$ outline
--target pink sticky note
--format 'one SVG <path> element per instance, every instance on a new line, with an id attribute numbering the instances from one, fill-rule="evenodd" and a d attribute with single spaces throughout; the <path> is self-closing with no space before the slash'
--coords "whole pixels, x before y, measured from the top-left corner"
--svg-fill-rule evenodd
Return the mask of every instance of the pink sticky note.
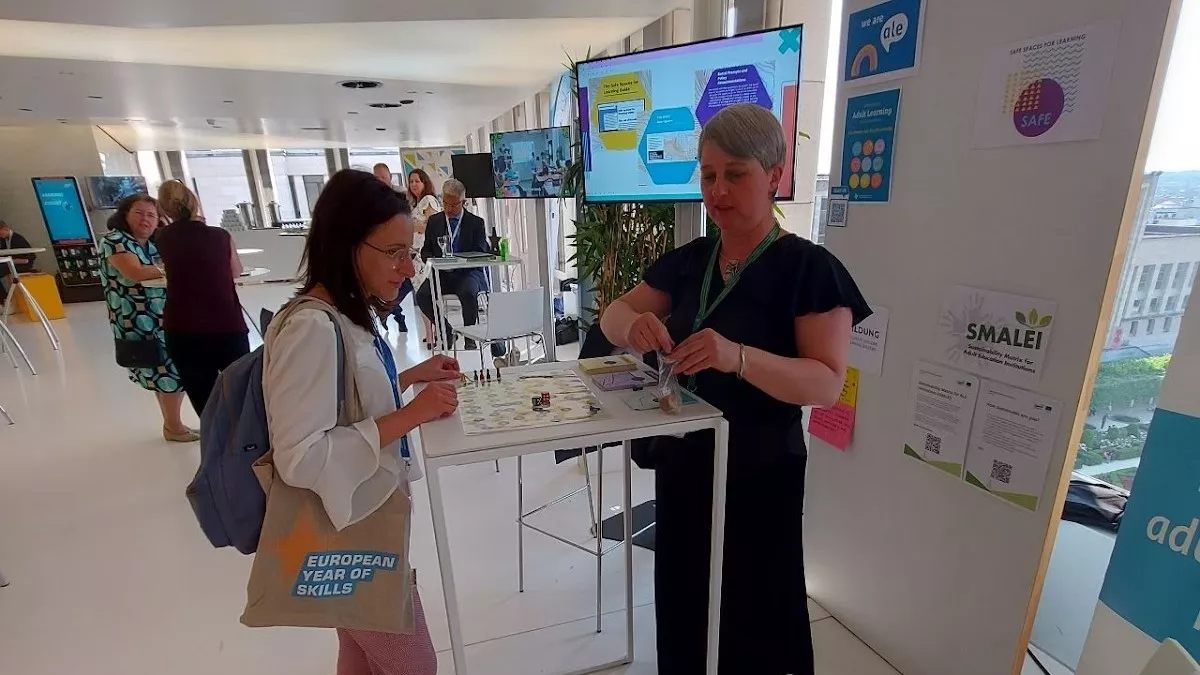
<path id="1" fill-rule="evenodd" d="M 809 431 L 811 435 L 821 439 L 839 449 L 843 451 L 847 450 L 851 442 L 856 414 L 856 408 L 839 401 L 834 407 L 825 409 L 815 408 L 811 410 L 810 417 Z"/>

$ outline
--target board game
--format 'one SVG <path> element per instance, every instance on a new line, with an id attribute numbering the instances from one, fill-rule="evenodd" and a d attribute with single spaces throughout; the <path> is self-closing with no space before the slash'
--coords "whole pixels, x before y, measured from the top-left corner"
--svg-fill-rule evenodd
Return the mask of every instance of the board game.
<path id="1" fill-rule="evenodd" d="M 488 379 L 464 378 L 464 382 L 458 393 L 459 411 L 465 434 L 470 435 L 534 428 L 588 420 L 601 412 L 600 403 L 585 383 L 573 370 L 561 369 L 507 375 Z"/>

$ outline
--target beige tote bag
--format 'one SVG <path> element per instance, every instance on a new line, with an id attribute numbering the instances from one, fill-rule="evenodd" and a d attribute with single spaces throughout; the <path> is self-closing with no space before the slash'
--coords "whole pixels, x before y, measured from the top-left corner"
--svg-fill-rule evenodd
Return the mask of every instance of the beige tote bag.
<path id="1" fill-rule="evenodd" d="M 413 580 L 408 564 L 411 506 L 410 496 L 399 488 L 375 513 L 339 532 L 332 525 L 316 492 L 287 485 L 280 479 L 269 452 L 253 467 L 267 495 L 265 518 L 248 585 L 248 601 L 240 622 L 251 627 L 283 626 L 357 629 L 391 633 L 413 633 L 415 624 L 412 597 Z M 338 425 L 350 425 L 365 418 L 355 385 L 352 351 L 343 337 L 345 401 Z M 272 322 L 265 338 L 267 345 L 296 308 L 317 303 L 332 314 L 343 336 L 350 330 L 342 316 L 326 304 L 311 298 L 288 304 Z"/>

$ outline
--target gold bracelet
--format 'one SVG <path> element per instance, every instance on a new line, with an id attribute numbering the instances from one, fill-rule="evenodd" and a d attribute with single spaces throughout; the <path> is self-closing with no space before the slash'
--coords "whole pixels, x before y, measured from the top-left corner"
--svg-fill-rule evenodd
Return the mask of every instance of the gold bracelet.
<path id="1" fill-rule="evenodd" d="M 737 378 L 743 381 L 746 367 L 746 347 L 744 344 L 740 344 L 739 356 L 740 360 L 740 364 L 737 373 Z"/>

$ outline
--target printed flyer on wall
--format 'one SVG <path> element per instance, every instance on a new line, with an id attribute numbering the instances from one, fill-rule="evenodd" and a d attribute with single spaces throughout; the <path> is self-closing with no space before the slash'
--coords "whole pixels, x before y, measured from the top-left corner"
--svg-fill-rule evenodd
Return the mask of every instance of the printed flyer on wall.
<path id="1" fill-rule="evenodd" d="M 922 0 L 890 0 L 850 14 L 848 18 L 844 55 L 844 81 L 849 84 L 876 82 L 914 75 L 919 64 L 921 35 Z"/>
<path id="2" fill-rule="evenodd" d="M 1018 386 L 1030 386 L 1039 382 L 1054 326 L 1057 302 L 964 286 L 952 286 L 945 294 L 940 318 L 939 347 L 941 359 L 948 364 L 990 378 Z"/>
<path id="3" fill-rule="evenodd" d="M 979 379 L 971 375 L 930 363 L 918 362 L 913 373 L 909 420 L 903 451 L 905 455 L 918 459 L 943 472 L 961 479 L 979 387 Z"/>
<path id="4" fill-rule="evenodd" d="M 1039 394 L 982 379 L 967 453 L 965 481 L 1021 508 L 1036 512 L 1043 491 L 1057 433 L 1061 404 Z"/>
<path id="5" fill-rule="evenodd" d="M 810 413 L 809 431 L 811 435 L 821 439 L 842 451 L 847 450 L 852 440 L 855 420 L 860 376 L 857 369 L 849 367 L 847 373 L 839 401 L 831 408 L 813 408 Z"/>
<path id="6" fill-rule="evenodd" d="M 871 305 L 872 314 L 852 329 L 849 363 L 853 366 L 869 374 L 876 375 L 881 374 L 885 346 L 889 320 L 889 311 L 884 307 Z"/>
<path id="7" fill-rule="evenodd" d="M 1111 75 L 1120 37 L 1120 23 L 1108 22 L 998 47 L 985 60 L 978 93 L 975 129 L 976 146 L 981 148 L 1063 142 L 1099 138 L 1109 97 Z"/>
<path id="8" fill-rule="evenodd" d="M 849 198 L 850 202 L 885 203 L 889 201 L 892 178 L 892 164 L 896 126 L 898 119 L 901 89 L 894 89 L 848 98 L 846 109 L 841 174 L 841 186 L 849 188 Z"/>

